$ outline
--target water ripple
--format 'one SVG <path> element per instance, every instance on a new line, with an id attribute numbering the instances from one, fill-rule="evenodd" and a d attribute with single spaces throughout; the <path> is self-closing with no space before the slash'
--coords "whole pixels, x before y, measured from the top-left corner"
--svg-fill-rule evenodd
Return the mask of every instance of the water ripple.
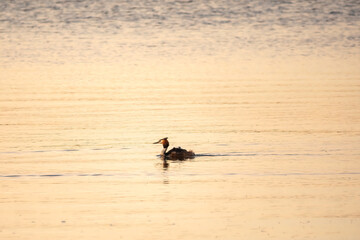
<path id="1" fill-rule="evenodd" d="M 217 174 L 211 173 L 177 173 L 172 175 L 175 176 L 195 177 L 204 176 L 238 176 L 261 177 L 286 176 L 324 176 L 347 175 L 360 175 L 360 172 L 326 172 L 322 173 L 318 172 L 308 173 L 295 172 L 283 173 L 251 173 L 231 172 L 226 173 L 221 173 Z M 64 177 L 139 177 L 162 176 L 162 173 L 114 173 L 110 174 L 98 173 L 76 173 L 74 174 L 18 174 L 14 174 L 0 175 L 0 178 L 39 178 L 39 177 L 43 178 Z"/>

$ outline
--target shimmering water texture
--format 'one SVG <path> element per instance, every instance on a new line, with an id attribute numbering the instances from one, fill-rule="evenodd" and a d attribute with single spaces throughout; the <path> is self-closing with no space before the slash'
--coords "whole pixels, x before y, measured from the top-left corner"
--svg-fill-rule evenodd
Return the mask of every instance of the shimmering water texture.
<path id="1" fill-rule="evenodd" d="M 139 0 L 129 1 L 108 0 L 104 1 L 60 1 L 56 0 L 44 1 L 35 1 L 16 0 L 12 1 L 0 1 L 0 40 L 2 44 L 1 62 L 8 64 L 13 62 L 65 64 L 69 61 L 79 63 L 110 63 L 119 62 L 132 65 L 149 64 L 149 59 L 159 61 L 177 61 L 183 57 L 191 57 L 191 61 L 224 61 L 229 64 L 229 57 L 249 61 L 258 56 L 265 57 L 309 56 L 334 57 L 342 59 L 346 57 L 358 57 L 360 36 L 359 31 L 359 21 L 360 9 L 358 0 L 340 1 L 333 0 L 327 1 L 249 1 L 225 0 L 211 1 L 143 1 Z M 181 62 L 186 63 L 187 59 Z"/>
<path id="2" fill-rule="evenodd" d="M 13 240 L 64 239 L 167 239 L 274 239 L 278 240 L 299 239 L 356 240 L 360 234 L 360 61 L 360 5 L 358 1 L 149 1 L 35 1 L 5 0 L 0 3 L 0 239 Z M 169 148 L 180 147 L 196 152 L 195 158 L 184 161 L 163 161 L 159 156 L 162 147 L 151 143 L 167 136 L 170 142 Z"/>

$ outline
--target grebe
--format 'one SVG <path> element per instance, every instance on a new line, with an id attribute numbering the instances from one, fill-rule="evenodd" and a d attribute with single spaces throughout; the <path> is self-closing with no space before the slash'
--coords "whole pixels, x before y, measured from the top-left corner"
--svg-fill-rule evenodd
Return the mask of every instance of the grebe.
<path id="1" fill-rule="evenodd" d="M 162 158 L 172 160 L 183 160 L 196 157 L 195 156 L 195 154 L 192 150 L 188 151 L 180 147 L 176 148 L 175 147 L 173 148 L 169 151 L 168 152 L 166 151 L 169 146 L 169 142 L 167 139 L 169 138 L 165 137 L 167 138 L 160 139 L 159 141 L 152 143 L 155 144 L 162 144 L 163 146 L 163 148 L 160 155 Z"/>

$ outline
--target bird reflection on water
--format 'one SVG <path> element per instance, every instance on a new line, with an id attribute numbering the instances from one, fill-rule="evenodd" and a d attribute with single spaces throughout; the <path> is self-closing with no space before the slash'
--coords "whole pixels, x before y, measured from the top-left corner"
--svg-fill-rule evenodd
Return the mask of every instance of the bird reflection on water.
<path id="1" fill-rule="evenodd" d="M 163 159 L 162 166 L 164 170 L 167 170 L 169 166 L 169 164 L 166 159 L 163 158 L 162 161 Z"/>

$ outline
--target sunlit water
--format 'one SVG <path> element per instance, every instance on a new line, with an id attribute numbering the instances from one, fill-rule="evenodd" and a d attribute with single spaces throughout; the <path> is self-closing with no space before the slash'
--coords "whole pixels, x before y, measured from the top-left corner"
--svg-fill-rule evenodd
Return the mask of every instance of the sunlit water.
<path id="1" fill-rule="evenodd" d="M 320 239 L 357 239 L 360 233 L 360 116 L 359 41 L 359 3 L 354 1 L 204 1 L 1 1 L 0 6 L 1 75 L 0 82 L 0 239 Z M 158 156 L 162 147 L 151 143 L 167 136 L 171 145 L 193 150 L 198 155 L 194 159 L 182 162 L 170 161 L 165 166 Z"/>

